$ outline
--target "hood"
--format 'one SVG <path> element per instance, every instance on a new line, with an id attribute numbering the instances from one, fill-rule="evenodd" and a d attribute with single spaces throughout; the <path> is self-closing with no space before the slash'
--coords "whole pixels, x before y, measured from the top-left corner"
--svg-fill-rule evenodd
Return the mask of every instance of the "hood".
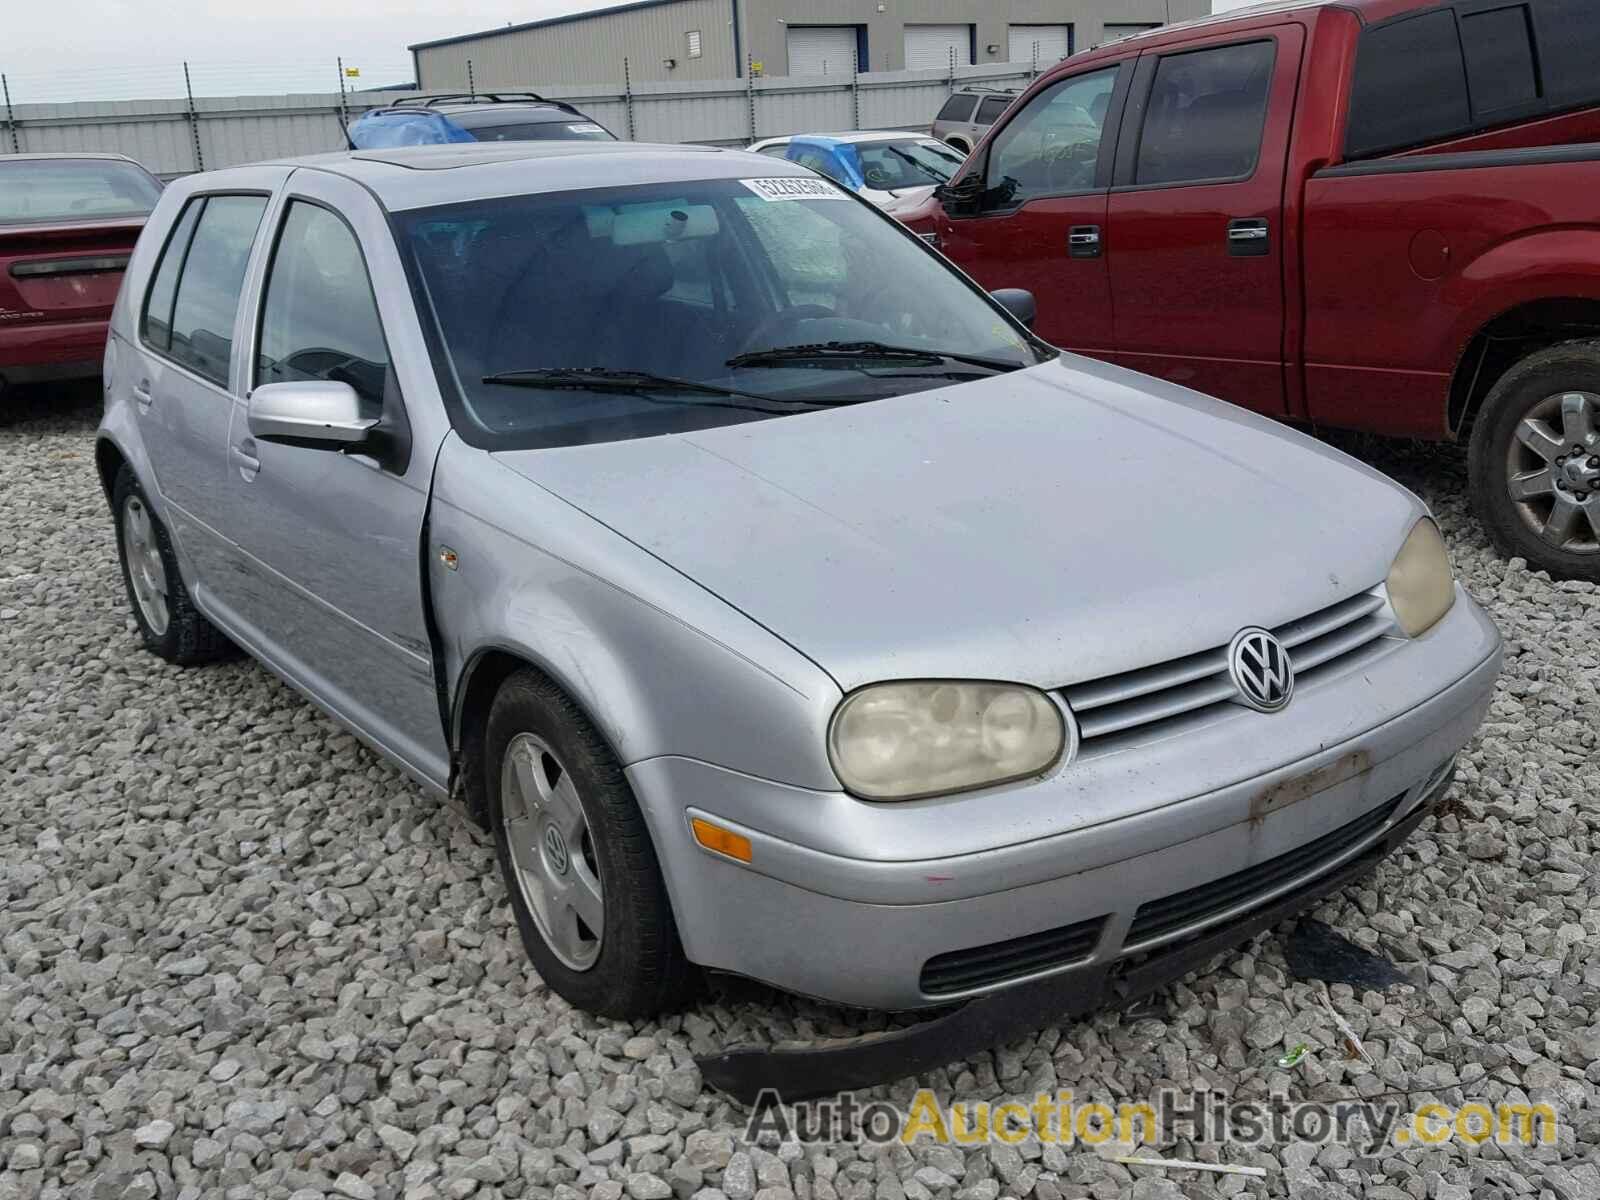
<path id="1" fill-rule="evenodd" d="M 1410 494 L 1369 468 L 1306 437 L 1235 407 L 1116 367 L 1068 356 L 1026 371 L 852 407 L 676 435 L 588 446 L 498 453 L 495 457 L 699 583 L 818 663 L 846 690 L 884 679 L 953 677 L 1013 680 L 1048 688 L 1068 685 L 1226 644 L 1242 626 L 1283 624 L 1380 583 L 1422 506 Z"/>
<path id="2" fill-rule="evenodd" d="M 868 193 L 884 211 L 898 217 L 922 208 L 932 196 L 937 186 L 931 184 L 926 186 L 903 188 L 890 192 L 869 191 Z"/>

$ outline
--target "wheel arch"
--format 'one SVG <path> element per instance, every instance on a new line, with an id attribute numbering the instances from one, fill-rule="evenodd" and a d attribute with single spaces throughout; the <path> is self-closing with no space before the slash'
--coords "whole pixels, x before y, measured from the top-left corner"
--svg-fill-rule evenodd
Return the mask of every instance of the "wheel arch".
<path id="1" fill-rule="evenodd" d="M 449 742 L 468 813 L 485 830 L 489 824 L 483 757 L 488 713 L 503 683 L 520 670 L 531 670 L 558 689 L 580 711 L 613 755 L 619 758 L 615 744 L 584 695 L 549 664 L 525 648 L 496 643 L 478 647 L 464 662 L 454 689 L 450 715 Z"/>
<path id="2" fill-rule="evenodd" d="M 1466 338 L 1448 391 L 1447 427 L 1452 437 L 1463 438 L 1470 432 L 1486 398 L 1510 369 L 1530 355 L 1564 342 L 1600 337 L 1600 296 L 1549 295 L 1522 302 L 1495 314 Z"/>
<path id="3" fill-rule="evenodd" d="M 131 466 L 128 458 L 111 438 L 104 436 L 97 438 L 94 451 L 95 463 L 103 494 L 108 504 L 112 502 L 116 479 L 123 466 Z"/>

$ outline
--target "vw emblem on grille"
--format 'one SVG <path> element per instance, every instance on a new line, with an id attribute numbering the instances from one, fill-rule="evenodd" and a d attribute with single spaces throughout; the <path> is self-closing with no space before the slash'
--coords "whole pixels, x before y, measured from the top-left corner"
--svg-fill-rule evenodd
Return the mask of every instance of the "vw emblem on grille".
<path id="1" fill-rule="evenodd" d="M 558 875 L 565 875 L 569 864 L 569 855 L 566 843 L 561 833 L 553 824 L 546 828 L 544 836 L 544 848 L 551 870 Z"/>
<path id="2" fill-rule="evenodd" d="M 1243 703 L 1260 712 L 1276 712 L 1288 704 L 1294 690 L 1294 671 L 1286 649 L 1270 631 L 1262 628 L 1245 628 L 1235 635 L 1229 648 L 1228 665 L 1229 674 Z"/>

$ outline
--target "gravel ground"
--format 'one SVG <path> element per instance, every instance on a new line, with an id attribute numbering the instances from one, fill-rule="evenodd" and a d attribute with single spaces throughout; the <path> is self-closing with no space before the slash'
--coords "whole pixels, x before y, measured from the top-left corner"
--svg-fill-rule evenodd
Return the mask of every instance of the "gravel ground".
<path id="1" fill-rule="evenodd" d="M 0 429 L 0 1197 L 267 1198 L 591 1197 L 595 1200 L 911 1200 L 1256 1194 L 1411 1198 L 1516 1195 L 1600 1199 L 1600 800 L 1600 593 L 1499 561 L 1470 521 L 1463 496 L 1464 457 L 1457 449 L 1363 444 L 1365 456 L 1421 493 L 1440 517 L 1465 584 L 1493 612 L 1508 640 L 1508 666 L 1484 732 L 1463 757 L 1452 813 L 1428 824 L 1370 879 L 1324 905 L 1317 915 L 1360 943 L 1379 948 L 1423 984 L 1361 994 L 1335 985 L 1332 1001 L 1377 1062 L 1348 1061 L 1318 986 L 1289 977 L 1276 934 L 1135 1012 L 1049 1030 L 924 1079 L 946 1099 L 989 1099 L 1071 1087 L 1082 1098 L 1145 1097 L 1163 1083 L 1242 1096 L 1339 1097 L 1409 1089 L 1446 1103 L 1526 1097 L 1555 1104 L 1564 1120 L 1558 1146 L 1503 1151 L 1496 1146 L 1223 1148 L 1222 1159 L 1267 1167 L 1265 1180 L 1130 1168 L 1077 1148 L 783 1146 L 775 1154 L 741 1144 L 742 1111 L 703 1087 L 691 1056 L 741 1039 L 860 1032 L 869 1020 L 750 989 L 718 992 L 690 1012 L 638 1027 L 592 1019 L 545 992 L 519 946 L 488 841 L 457 809 L 438 804 L 250 661 L 184 672 L 139 651 L 117 571 L 111 526 L 92 471 L 93 393 L 13 396 Z M 1159 1154 L 1218 1159 L 1218 1147 L 1177 1140 Z M 1302 1040 L 1312 1053 L 1290 1072 L 1274 1060 Z M 909 1080 L 878 1094 L 906 1102 Z"/>

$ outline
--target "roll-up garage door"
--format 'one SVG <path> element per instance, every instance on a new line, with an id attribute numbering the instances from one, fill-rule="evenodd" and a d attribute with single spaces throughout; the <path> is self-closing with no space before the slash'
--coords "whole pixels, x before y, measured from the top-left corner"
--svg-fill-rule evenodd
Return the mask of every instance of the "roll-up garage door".
<path id="1" fill-rule="evenodd" d="M 909 70 L 949 69 L 954 51 L 954 62 L 958 65 L 972 65 L 972 42 L 971 25 L 954 25 L 906 25 L 904 34 L 905 68 Z"/>
<path id="2" fill-rule="evenodd" d="M 1011 62 L 1030 63 L 1034 61 L 1035 43 L 1038 51 L 1037 61 L 1042 66 L 1051 65 L 1072 53 L 1072 27 L 1068 24 L 1049 24 L 1045 25 L 1013 25 L 1009 27 L 1009 57 Z"/>
<path id="3" fill-rule="evenodd" d="M 812 75 L 851 75 L 855 68 L 857 56 L 857 29 L 853 26 L 803 26 L 789 25 L 787 29 L 788 72 L 791 76 Z"/>

